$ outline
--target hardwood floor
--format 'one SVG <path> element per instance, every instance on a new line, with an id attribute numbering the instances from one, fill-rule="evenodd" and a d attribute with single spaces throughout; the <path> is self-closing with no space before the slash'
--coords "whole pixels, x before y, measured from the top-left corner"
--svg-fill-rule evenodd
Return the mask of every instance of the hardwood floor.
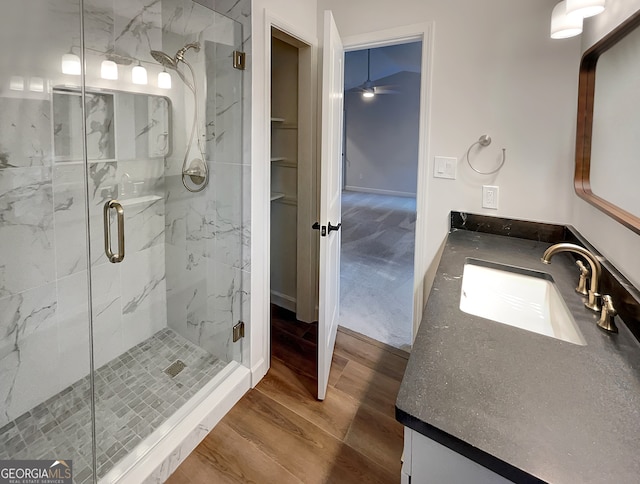
<path id="1" fill-rule="evenodd" d="M 171 484 L 228 483 L 399 483 L 403 441 L 402 426 L 394 419 L 395 401 L 409 354 L 343 328 L 339 329 L 327 396 L 323 402 L 316 400 L 316 348 L 317 326 L 299 322 L 286 310 L 274 307 L 272 317 L 272 357 L 270 371 L 257 386 L 245 395 L 180 466 L 167 482 Z"/>

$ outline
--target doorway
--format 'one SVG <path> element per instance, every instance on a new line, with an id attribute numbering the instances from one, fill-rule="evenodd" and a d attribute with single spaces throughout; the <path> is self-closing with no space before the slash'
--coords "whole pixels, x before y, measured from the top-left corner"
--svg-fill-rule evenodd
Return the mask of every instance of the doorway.
<path id="1" fill-rule="evenodd" d="M 313 88 L 315 56 L 311 44 L 271 23 L 269 40 L 270 44 L 269 109 L 271 127 L 269 141 L 269 186 L 271 192 L 269 218 L 270 233 L 268 254 L 270 261 L 270 318 L 270 357 L 286 364 L 295 359 L 292 355 L 300 349 L 312 376 L 315 365 L 313 340 L 301 338 L 301 333 L 312 335 L 317 333 L 316 294 L 317 269 L 316 264 L 316 232 L 310 229 L 316 207 L 314 197 L 309 196 L 313 191 L 315 167 L 313 163 L 315 151 Z"/>
<path id="2" fill-rule="evenodd" d="M 398 348 L 409 350 L 412 339 L 415 234 L 418 166 L 422 43 L 419 41 L 345 52 L 345 105 L 342 208 L 343 235 L 341 250 L 341 277 L 340 324 L 352 330 Z"/>

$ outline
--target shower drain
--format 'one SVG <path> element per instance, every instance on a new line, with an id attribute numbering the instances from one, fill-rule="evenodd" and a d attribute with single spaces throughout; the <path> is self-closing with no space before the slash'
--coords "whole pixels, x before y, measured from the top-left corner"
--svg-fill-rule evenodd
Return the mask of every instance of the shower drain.
<path id="1" fill-rule="evenodd" d="M 180 360 L 176 360 L 175 362 L 170 365 L 169 365 L 166 369 L 162 370 L 172 378 L 176 376 L 186 367 L 185 363 Z"/>

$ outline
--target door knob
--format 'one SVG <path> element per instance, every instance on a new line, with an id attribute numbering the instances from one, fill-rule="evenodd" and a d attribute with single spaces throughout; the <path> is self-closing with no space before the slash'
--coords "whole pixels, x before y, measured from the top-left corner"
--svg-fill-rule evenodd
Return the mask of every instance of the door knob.
<path id="1" fill-rule="evenodd" d="M 332 222 L 329 222 L 328 225 L 328 229 L 329 233 L 332 231 L 338 231 L 341 227 L 341 223 L 339 223 L 335 226 L 330 223 Z"/>

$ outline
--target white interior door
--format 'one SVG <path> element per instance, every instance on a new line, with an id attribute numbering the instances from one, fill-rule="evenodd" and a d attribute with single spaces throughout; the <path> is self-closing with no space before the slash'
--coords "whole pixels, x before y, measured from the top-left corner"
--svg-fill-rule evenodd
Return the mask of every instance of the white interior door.
<path id="1" fill-rule="evenodd" d="M 322 105 L 321 180 L 320 221 L 319 313 L 318 342 L 318 399 L 323 400 L 326 394 L 338 324 L 340 292 L 340 253 L 341 233 L 340 229 L 342 172 L 341 166 L 344 81 L 344 49 L 331 12 L 325 10 L 324 25 Z"/>

